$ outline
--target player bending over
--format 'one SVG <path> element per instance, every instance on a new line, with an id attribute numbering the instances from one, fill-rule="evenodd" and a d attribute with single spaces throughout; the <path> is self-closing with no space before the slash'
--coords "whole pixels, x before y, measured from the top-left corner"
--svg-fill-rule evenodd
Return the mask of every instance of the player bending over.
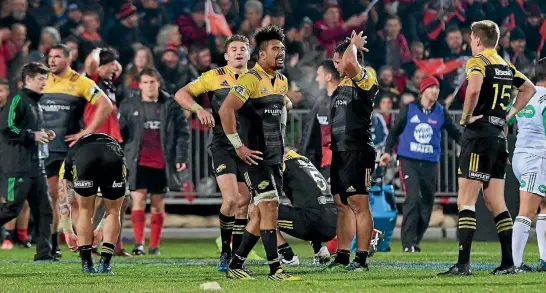
<path id="1" fill-rule="evenodd" d="M 506 136 L 503 130 L 507 122 L 520 111 L 529 101 L 535 92 L 535 87 L 526 77 L 498 55 L 495 49 L 498 43 L 500 33 L 497 24 L 487 20 L 472 23 L 471 30 L 471 47 L 473 55 L 466 63 L 466 75 L 468 82 L 462 116 L 460 123 L 465 128 L 461 142 L 458 176 L 459 189 L 457 201 L 459 210 L 458 229 L 459 246 L 457 263 L 441 275 L 471 275 L 470 257 L 472 241 L 476 228 L 476 217 L 475 206 L 479 192 L 483 190 L 484 198 L 488 208 L 494 217 L 501 246 L 502 257 L 500 266 L 494 270 L 492 274 L 511 274 L 515 272 L 512 256 L 512 219 L 504 201 L 504 185 L 505 169 L 508 156 Z M 520 89 L 514 104 L 507 114 L 512 85 Z"/>
<path id="2" fill-rule="evenodd" d="M 536 65 L 535 76 L 537 80 L 536 92 L 522 111 L 516 117 L 509 121 L 510 125 L 517 119 L 518 132 L 516 144 L 512 161 L 513 172 L 520 183 L 520 198 L 519 213 L 514 222 L 512 244 L 512 250 L 514 265 L 521 271 L 527 272 L 532 271 L 531 267 L 523 263 L 523 253 L 530 232 L 532 219 L 536 216 L 539 206 L 541 213 L 537 216 L 536 231 L 540 257 L 537 271 L 546 271 L 546 202 L 544 198 L 546 190 L 546 66 L 546 58 L 542 58 Z"/>
<path id="3" fill-rule="evenodd" d="M 79 250 L 82 261 L 82 272 L 87 273 L 111 273 L 110 261 L 114 252 L 120 229 L 120 211 L 125 193 L 126 179 L 126 168 L 123 150 L 116 140 L 105 134 L 87 134 L 78 140 L 74 147 L 70 150 L 61 166 L 59 174 L 59 194 L 62 195 L 61 208 L 62 224 L 69 248 L 73 251 Z M 94 269 L 91 251 L 94 237 L 92 218 L 95 210 L 95 200 L 99 186 L 106 206 L 104 229 L 104 239 L 101 256 L 98 268 Z M 76 198 L 79 205 L 79 215 L 76 225 L 77 240 L 72 230 L 70 207 L 67 200 L 67 195 L 73 190 L 76 194 Z"/>
<path id="4" fill-rule="evenodd" d="M 282 263 L 286 265 L 299 265 L 299 259 L 279 232 L 281 231 L 299 239 L 310 241 L 314 251 L 314 264 L 320 264 L 328 262 L 330 258 L 328 250 L 322 243 L 332 240 L 336 235 L 337 209 L 330 191 L 330 187 L 324 177 L 308 159 L 292 150 L 288 150 L 283 157 L 283 191 L 291 201 L 291 205 L 279 205 L 278 218 L 277 243 Z"/>

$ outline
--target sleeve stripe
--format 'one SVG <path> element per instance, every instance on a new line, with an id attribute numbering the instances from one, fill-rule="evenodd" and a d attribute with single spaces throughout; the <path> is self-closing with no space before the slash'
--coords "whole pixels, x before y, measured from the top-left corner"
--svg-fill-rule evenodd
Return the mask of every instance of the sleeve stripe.
<path id="1" fill-rule="evenodd" d="M 486 57 L 481 54 L 480 54 L 475 57 L 477 57 L 481 59 L 484 63 L 486 65 L 491 65 L 491 62 Z"/>
<path id="2" fill-rule="evenodd" d="M 21 130 L 15 126 L 15 119 L 16 115 L 15 111 L 17 106 L 21 99 L 21 95 L 16 95 L 18 96 L 15 96 L 10 106 L 8 116 L 8 127 L 12 132 L 16 134 L 20 134 Z"/>

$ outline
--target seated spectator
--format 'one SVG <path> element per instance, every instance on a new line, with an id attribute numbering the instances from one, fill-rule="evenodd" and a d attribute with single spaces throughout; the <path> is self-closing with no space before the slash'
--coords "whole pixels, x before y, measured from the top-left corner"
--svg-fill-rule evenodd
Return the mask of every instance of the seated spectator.
<path id="1" fill-rule="evenodd" d="M 378 108 L 386 123 L 388 128 L 390 129 L 392 121 L 392 116 L 391 112 L 393 108 L 393 102 L 390 96 L 386 95 L 380 98 L 379 106 Z"/>
<path id="2" fill-rule="evenodd" d="M 66 18 L 56 25 L 59 27 L 59 31 L 63 39 L 67 37 L 72 34 L 78 34 L 77 30 L 81 29 L 81 25 L 83 18 L 83 13 L 80 7 L 75 3 L 73 3 L 68 6 L 66 14 Z"/>
<path id="3" fill-rule="evenodd" d="M 139 89 L 139 75 L 144 69 L 153 68 L 155 67 L 154 64 L 153 56 L 149 48 L 145 47 L 141 47 L 136 50 L 134 56 L 133 61 L 128 65 L 124 74 L 123 81 L 123 85 L 126 91 L 125 93 L 125 97 L 130 96 L 133 91 Z"/>
<path id="4" fill-rule="evenodd" d="M 71 53 L 71 60 L 72 58 L 71 68 L 78 72 L 81 72 L 83 68 L 83 63 L 80 59 L 79 56 L 79 43 L 77 38 L 73 36 L 68 38 L 62 42 L 67 45 L 70 49 Z"/>
<path id="5" fill-rule="evenodd" d="M 156 41 L 156 45 L 154 49 L 154 54 L 162 54 L 166 46 L 170 46 L 170 47 L 174 46 L 178 49 L 182 44 L 182 36 L 180 33 L 179 29 L 176 25 L 168 24 L 161 27 L 157 36 Z"/>
<path id="6" fill-rule="evenodd" d="M 532 78 L 534 74 L 534 61 L 536 57 L 536 53 L 526 50 L 526 38 L 524 33 L 521 29 L 516 27 L 511 31 L 509 48 L 508 50 L 508 54 L 510 57 L 509 61 L 516 66 L 519 71 L 528 77 Z"/>
<path id="7" fill-rule="evenodd" d="M 99 31 L 101 26 L 101 22 L 99 14 L 95 11 L 86 11 L 83 16 L 83 29 L 75 32 L 78 37 L 79 41 L 79 50 L 80 56 L 88 56 L 94 48 L 107 47 L 108 45 L 102 38 L 99 34 Z"/>
<path id="8" fill-rule="evenodd" d="M 418 96 L 420 93 L 420 84 L 424 76 L 424 74 L 420 69 L 416 69 L 411 77 L 411 78 L 406 84 L 404 91 L 404 93 L 408 93 L 413 95 L 414 96 Z"/>
<path id="9" fill-rule="evenodd" d="M 260 1 L 254 0 L 250 0 L 245 3 L 244 9 L 245 13 L 245 17 L 241 24 L 239 28 L 239 34 L 246 36 L 249 40 L 253 40 L 253 36 L 256 30 L 262 27 L 262 19 L 264 10 L 263 5 Z"/>
<path id="10" fill-rule="evenodd" d="M 372 52 L 373 58 L 372 65 L 376 67 L 376 68 L 384 65 L 388 65 L 397 71 L 406 63 L 412 62 L 412 56 L 406 39 L 402 32 L 402 26 L 400 18 L 397 16 L 389 16 L 385 24 L 384 29 L 378 32 L 378 37 L 374 43 Z"/>
<path id="11" fill-rule="evenodd" d="M 236 3 L 235 3 L 231 0 L 216 0 L 217 4 L 218 4 L 220 9 L 232 31 L 237 31 L 241 22 L 238 11 L 239 11 L 239 6 L 238 2 Z"/>
<path id="12" fill-rule="evenodd" d="M 378 81 L 379 85 L 379 91 L 376 97 L 376 106 L 378 103 L 380 98 L 384 96 L 389 96 L 395 104 L 397 104 L 400 93 L 396 88 L 394 81 L 394 72 L 392 67 L 388 66 L 383 66 L 385 67 L 380 68 Z"/>

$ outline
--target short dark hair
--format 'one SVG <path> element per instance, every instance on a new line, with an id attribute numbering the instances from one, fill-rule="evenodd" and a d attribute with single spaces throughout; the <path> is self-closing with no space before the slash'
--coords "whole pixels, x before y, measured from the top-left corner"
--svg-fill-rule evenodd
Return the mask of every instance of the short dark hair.
<path id="1" fill-rule="evenodd" d="M 332 75 L 332 77 L 336 80 L 340 80 L 340 75 L 336 68 L 335 67 L 334 62 L 330 59 L 326 59 L 321 62 L 318 67 L 322 67 L 323 69 L 323 70 Z"/>
<path id="2" fill-rule="evenodd" d="M 33 78 L 37 75 L 40 74 L 48 74 L 50 71 L 50 69 L 42 63 L 36 62 L 31 62 L 26 64 L 22 67 L 21 74 L 21 79 L 24 83 L 26 79 L 27 76 Z"/>
<path id="3" fill-rule="evenodd" d="M 545 81 L 546 81 L 546 57 L 539 59 L 538 61 L 535 68 L 535 78 L 536 82 Z"/>
<path id="4" fill-rule="evenodd" d="M 350 44 L 350 42 L 349 40 L 345 40 L 345 41 L 341 43 L 335 48 L 334 53 L 337 53 L 343 55 L 345 51 L 346 51 Z M 357 59 L 361 64 L 364 57 L 363 52 L 359 50 L 357 50 Z"/>
<path id="5" fill-rule="evenodd" d="M 69 47 L 65 44 L 59 44 L 52 46 L 51 50 L 62 50 L 63 52 L 64 57 L 68 58 L 69 56 L 70 58 L 71 51 Z"/>
<path id="6" fill-rule="evenodd" d="M 500 30 L 498 26 L 495 22 L 488 20 L 483 20 L 481 21 L 473 22 L 471 25 L 471 30 L 475 37 L 479 37 L 481 41 L 485 47 L 494 48 L 497 46 L 500 36 Z"/>
<path id="7" fill-rule="evenodd" d="M 118 52 L 113 48 L 109 47 L 107 48 L 102 48 L 99 54 L 99 64 L 102 65 L 118 60 L 119 56 Z"/>
<path id="8" fill-rule="evenodd" d="M 456 32 L 458 32 L 462 34 L 462 33 L 458 26 L 454 25 L 450 26 L 446 29 L 446 33 L 445 31 L 446 36 L 451 33 Z"/>
<path id="9" fill-rule="evenodd" d="M 228 46 L 233 42 L 242 42 L 249 46 L 249 40 L 246 36 L 242 35 L 236 34 L 229 37 L 225 40 L 224 46 L 227 51 Z"/>
<path id="10" fill-rule="evenodd" d="M 269 41 L 274 40 L 278 40 L 282 42 L 284 42 L 285 37 L 283 29 L 281 27 L 274 25 L 270 25 L 261 28 L 255 33 L 254 38 L 256 42 L 256 46 L 259 50 L 263 50 Z"/>
<path id="11" fill-rule="evenodd" d="M 190 48 L 190 53 L 193 53 L 198 54 L 203 51 L 207 50 L 211 50 L 210 49 L 208 46 L 196 44 L 197 45 L 191 45 Z"/>
<path id="12" fill-rule="evenodd" d="M 9 81 L 5 78 L 0 78 L 0 86 L 4 86 L 9 87 Z"/>
<path id="13" fill-rule="evenodd" d="M 139 81 L 141 80 L 143 76 L 149 76 L 154 77 L 159 81 L 161 80 L 161 76 L 157 69 L 153 68 L 146 68 L 142 70 L 142 71 L 139 75 Z"/>

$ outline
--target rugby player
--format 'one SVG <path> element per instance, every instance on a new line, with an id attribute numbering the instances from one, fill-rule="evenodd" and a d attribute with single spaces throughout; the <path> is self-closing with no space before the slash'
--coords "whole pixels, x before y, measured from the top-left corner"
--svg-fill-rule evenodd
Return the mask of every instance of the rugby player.
<path id="1" fill-rule="evenodd" d="M 537 271 L 546 271 L 546 202 L 544 198 L 546 191 L 546 58 L 542 58 L 537 64 L 535 69 L 536 87 L 536 93 L 522 111 L 507 123 L 512 124 L 517 120 L 518 131 L 516 144 L 512 161 L 513 172 L 520 183 L 520 191 L 519 212 L 514 222 L 512 244 L 512 251 L 514 264 L 518 270 L 527 272 L 532 271 L 531 267 L 523 263 L 523 254 L 528 238 L 533 218 L 537 217 L 536 230 L 540 256 Z M 540 214 L 537 216 L 537 211 L 540 206 Z"/>
<path id="2" fill-rule="evenodd" d="M 281 235 L 280 231 L 299 239 L 310 241 L 314 251 L 314 264 L 326 263 L 330 258 L 328 250 L 322 243 L 332 240 L 336 235 L 337 210 L 326 179 L 308 159 L 293 150 L 287 150 L 283 158 L 283 189 L 286 195 L 290 199 L 291 205 L 279 204 L 278 221 L 277 244 L 282 263 L 286 265 L 299 265 L 299 259 L 290 246 Z"/>
<path id="3" fill-rule="evenodd" d="M 216 270 L 223 272 L 227 270 L 232 254 L 231 241 L 234 251 L 238 248 L 242 239 L 244 228 L 246 226 L 249 200 L 248 190 L 244 182 L 244 174 L 247 165 L 239 158 L 230 142 L 224 133 L 218 112 L 222 103 L 239 76 L 247 72 L 247 64 L 250 57 L 249 48 L 249 40 L 243 35 L 234 35 L 225 40 L 225 52 L 224 56 L 227 62 L 226 66 L 206 72 L 176 93 L 175 99 L 182 107 L 195 113 L 203 125 L 213 128 L 213 139 L 210 147 L 212 156 L 212 163 L 218 185 L 222 194 L 222 203 L 219 214 L 221 242 L 222 244 L 220 260 Z M 213 114 L 211 114 L 195 102 L 194 98 L 205 93 L 212 93 L 211 103 Z"/>
<path id="4" fill-rule="evenodd" d="M 58 190 L 60 197 L 61 225 L 70 250 L 74 251 L 79 250 L 82 263 L 82 272 L 87 273 L 112 273 L 110 261 L 115 250 L 115 244 L 119 236 L 120 224 L 120 211 L 125 193 L 127 174 L 123 150 L 117 141 L 108 135 L 101 133 L 97 134 L 87 134 L 81 137 L 70 150 L 60 168 Z M 94 269 L 91 250 L 96 233 L 93 228 L 92 218 L 95 211 L 95 199 L 99 187 L 106 206 L 102 251 L 98 268 Z M 73 190 L 79 204 L 79 215 L 76 225 L 77 238 L 72 229 L 72 225 L 68 195 Z"/>
<path id="5" fill-rule="evenodd" d="M 491 273 L 496 274 L 511 274 L 516 272 L 512 257 L 512 219 L 504 201 L 504 185 L 505 169 L 508 157 L 506 136 L 503 129 L 508 121 L 518 113 L 529 101 L 535 92 L 535 86 L 512 65 L 500 57 L 495 50 L 499 39 L 499 27 L 493 21 L 485 20 L 472 23 L 471 29 L 471 47 L 473 55 L 466 63 L 466 74 L 468 82 L 462 116 L 460 123 L 465 128 L 461 141 L 461 150 L 459 158 L 458 182 L 459 186 L 458 199 L 459 218 L 458 223 L 459 250 L 457 263 L 441 275 L 471 275 L 470 255 L 472 241 L 476 228 L 475 204 L 479 193 L 483 189 L 484 198 L 488 208 L 494 217 L 498 233 L 502 254 L 501 265 Z M 507 113 L 511 98 L 510 94 L 512 85 L 520 89 L 514 104 Z"/>
<path id="6" fill-rule="evenodd" d="M 40 101 L 44 114 L 44 128 L 53 130 L 57 135 L 49 144 L 49 156 L 45 161 L 45 168 L 48 179 L 49 191 L 52 199 L 54 216 L 52 242 L 54 255 L 60 257 L 61 253 L 58 244 L 57 230 L 59 215 L 57 190 L 58 172 L 66 154 L 79 138 L 86 134 L 94 132 L 106 121 L 113 109 L 112 103 L 103 92 L 93 81 L 70 68 L 71 60 L 70 48 L 63 44 L 52 46 L 48 56 L 48 62 L 51 72 L 48 77 L 43 96 Z M 87 103 L 95 105 L 96 109 L 92 120 L 82 131 L 81 124 L 84 109 Z"/>
<path id="7" fill-rule="evenodd" d="M 249 272 L 243 266 L 246 258 L 261 236 L 270 268 L 270 272 L 268 276 L 269 280 L 297 280 L 301 279 L 289 274 L 281 267 L 277 249 L 277 239 L 276 234 L 279 196 L 282 192 L 282 177 L 283 135 L 281 131 L 281 117 L 286 100 L 286 95 L 288 88 L 287 77 L 276 71 L 284 68 L 285 47 L 283 43 L 285 34 L 279 26 L 269 25 L 258 30 L 254 37 L 256 42 L 258 54 L 258 60 L 253 69 L 239 77 L 222 104 L 219 113 L 223 129 L 239 157 L 249 166 L 245 176 L 246 184 L 252 192 L 252 200 L 256 207 L 250 215 L 250 220 L 246 227 L 241 244 L 231 260 L 227 273 L 227 278 L 240 279 L 253 279 Z M 242 127 L 237 130 L 236 113 Z M 243 140 L 239 137 L 238 131 L 242 134 Z"/>
<path id="8" fill-rule="evenodd" d="M 331 186 L 338 209 L 337 234 L 338 242 L 338 248 L 335 259 L 329 264 L 330 268 L 345 266 L 348 271 L 367 270 L 367 261 L 373 229 L 373 222 L 369 202 L 369 191 L 375 167 L 376 153 L 372 138 L 372 117 L 374 106 L 374 100 L 378 90 L 377 80 L 374 72 L 363 67 L 359 62 L 362 58 L 363 51 L 368 51 L 365 47 L 366 39 L 362 32 L 358 34 L 353 31 L 351 38 L 346 40 L 335 49 L 334 56 L 334 63 L 342 79 L 334 94 L 331 104 L 331 129 L 332 141 Z M 355 231 L 357 239 L 356 258 L 350 263 L 350 246 Z"/>

